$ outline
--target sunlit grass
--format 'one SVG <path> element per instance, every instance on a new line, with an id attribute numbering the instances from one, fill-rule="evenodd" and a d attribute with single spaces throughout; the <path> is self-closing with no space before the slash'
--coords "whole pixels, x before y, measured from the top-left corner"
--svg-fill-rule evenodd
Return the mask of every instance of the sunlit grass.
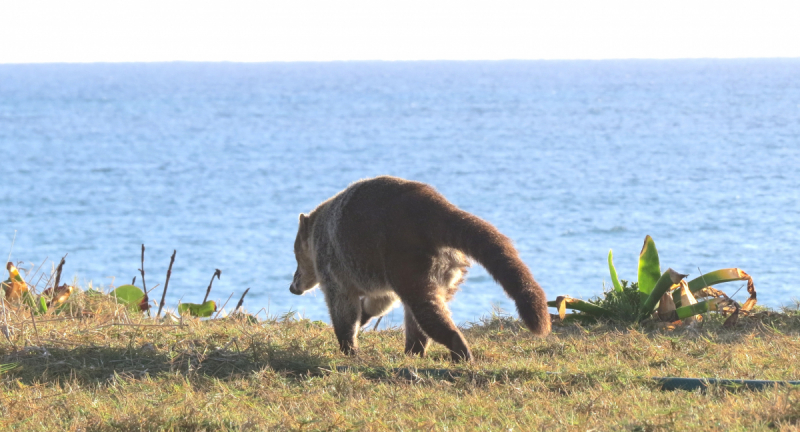
<path id="1" fill-rule="evenodd" d="M 800 378 L 800 313 L 795 309 L 743 318 L 735 329 L 723 329 L 720 317 L 708 316 L 701 325 L 680 327 L 672 331 L 629 325 L 556 326 L 548 338 L 535 338 L 510 317 L 497 313 L 463 330 L 477 360 L 469 364 L 452 364 L 444 348 L 435 344 L 426 358 L 405 357 L 402 329 L 367 331 L 359 335 L 360 352 L 351 358 L 340 354 L 332 329 L 323 323 L 296 319 L 294 313 L 253 323 L 241 319 L 189 320 L 169 325 L 128 311 L 104 297 L 88 298 L 77 292 L 69 313 L 32 317 L 24 311 L 7 310 L 9 338 L 0 335 L 0 417 L 0 429 L 31 430 L 489 430 L 591 429 L 606 430 L 748 430 L 799 426 L 800 418 L 800 389 L 779 388 L 756 392 L 712 388 L 704 392 L 663 392 L 648 377 L 679 376 L 787 380 Z M 421 369 L 449 370 L 455 373 L 427 376 Z M 420 371 L 414 379 L 396 371 Z"/>

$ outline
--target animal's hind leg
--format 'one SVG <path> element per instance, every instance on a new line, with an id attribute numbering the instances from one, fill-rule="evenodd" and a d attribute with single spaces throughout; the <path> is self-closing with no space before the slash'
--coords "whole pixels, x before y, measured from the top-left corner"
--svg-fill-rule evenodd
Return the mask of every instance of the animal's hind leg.
<path id="1" fill-rule="evenodd" d="M 419 328 L 433 340 L 446 346 L 451 352 L 452 361 L 470 361 L 472 356 L 465 339 L 455 325 L 450 317 L 449 311 L 443 299 L 435 294 L 424 293 L 422 297 L 407 299 L 403 299 L 411 310 Z"/>
<path id="2" fill-rule="evenodd" d="M 371 318 L 384 316 L 395 305 L 398 300 L 397 296 L 393 294 L 385 294 L 387 295 L 375 296 L 366 296 L 361 299 L 361 312 L 360 327 L 363 327 Z"/>
<path id="3" fill-rule="evenodd" d="M 390 274 L 390 283 L 402 301 L 412 313 L 415 320 L 422 332 L 435 341 L 444 345 L 451 351 L 452 361 L 472 360 L 472 355 L 464 338 L 451 319 L 445 300 L 447 289 L 431 278 L 431 271 L 435 270 L 436 256 L 420 255 L 418 251 L 413 251 L 393 256 L 389 268 L 394 270 Z"/>
<path id="4" fill-rule="evenodd" d="M 335 287 L 329 285 L 325 291 L 325 295 L 335 333 L 338 340 L 341 351 L 348 355 L 352 354 L 358 349 L 357 338 L 356 338 L 360 323 L 361 307 L 359 296 L 353 291 L 348 290 L 343 287 Z"/>
<path id="5" fill-rule="evenodd" d="M 408 306 L 404 306 L 405 311 L 404 316 L 404 322 L 406 339 L 405 346 L 405 353 L 411 355 L 417 354 L 423 357 L 430 340 L 430 339 L 419 327 L 411 311 Z"/>

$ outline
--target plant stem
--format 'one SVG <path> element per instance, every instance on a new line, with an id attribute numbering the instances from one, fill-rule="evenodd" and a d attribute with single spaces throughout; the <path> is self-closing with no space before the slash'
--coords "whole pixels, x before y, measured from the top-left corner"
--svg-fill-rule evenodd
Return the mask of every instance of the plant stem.
<path id="1" fill-rule="evenodd" d="M 143 292 L 147 292 L 146 288 L 145 277 L 144 262 L 145 246 L 146 245 L 142 244 L 141 253 L 141 268 L 139 269 L 142 277 L 143 288 Z"/>
<path id="2" fill-rule="evenodd" d="M 215 268 L 215 272 L 212 276 L 208 287 L 204 298 L 202 304 L 206 302 L 212 288 L 213 281 L 215 276 L 219 281 L 221 273 L 221 270 Z"/>
<path id="3" fill-rule="evenodd" d="M 156 318 L 158 318 L 165 304 L 165 297 L 167 292 L 168 286 L 169 281 L 171 276 L 171 272 L 175 258 L 176 254 L 176 250 L 174 250 L 172 255 L 167 273 L 165 284 L 163 291 L 162 296 Z"/>
<path id="4" fill-rule="evenodd" d="M 238 311 L 242 306 L 243 305 L 243 301 L 250 289 L 250 287 L 248 287 L 241 297 L 234 311 Z"/>

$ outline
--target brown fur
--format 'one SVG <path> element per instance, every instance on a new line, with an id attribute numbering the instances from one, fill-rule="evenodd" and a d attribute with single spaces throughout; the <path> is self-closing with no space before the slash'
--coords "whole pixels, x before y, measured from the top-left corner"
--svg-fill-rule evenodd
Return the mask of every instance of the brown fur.
<path id="1" fill-rule="evenodd" d="M 469 265 L 468 256 L 482 264 L 515 302 L 521 319 L 534 334 L 545 336 L 551 329 L 544 293 L 518 255 L 511 241 L 489 223 L 456 207 L 427 184 L 384 176 L 357 182 L 321 204 L 307 216 L 301 215 L 295 250 L 298 267 L 289 291 L 300 295 L 318 284 L 325 295 L 334 329 L 342 351 L 349 354 L 357 348 L 356 333 L 370 318 L 385 315 L 400 299 L 405 307 L 406 352 L 423 355 L 431 338 L 449 348 L 454 360 L 470 360 L 472 356 L 464 338 L 453 322 L 446 304 L 454 295 Z"/>

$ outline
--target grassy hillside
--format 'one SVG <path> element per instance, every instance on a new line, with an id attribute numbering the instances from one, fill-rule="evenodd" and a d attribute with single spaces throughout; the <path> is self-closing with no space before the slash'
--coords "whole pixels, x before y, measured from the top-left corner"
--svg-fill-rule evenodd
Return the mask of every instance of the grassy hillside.
<path id="1" fill-rule="evenodd" d="M 426 359 L 403 356 L 403 330 L 365 331 L 360 337 L 361 350 L 356 357 L 340 355 L 332 329 L 323 323 L 284 317 L 254 323 L 244 319 L 186 320 L 176 323 L 159 322 L 139 313 L 129 312 L 105 299 L 83 299 L 76 293 L 71 312 L 33 317 L 25 311 L 6 310 L 9 337 L 0 336 L 0 420 L 0 429 L 49 431 L 58 430 L 495 430 L 716 430 L 791 429 L 800 426 L 800 389 L 786 387 L 751 392 L 713 386 L 705 391 L 663 391 L 648 377 L 675 376 L 786 380 L 800 378 L 800 312 L 792 310 L 741 319 L 735 329 L 723 329 L 719 318 L 709 317 L 700 325 L 675 330 L 603 326 L 557 326 L 546 339 L 534 338 L 509 317 L 495 316 L 464 330 L 477 361 L 470 364 L 450 364 L 448 352 L 435 344 Z"/>

